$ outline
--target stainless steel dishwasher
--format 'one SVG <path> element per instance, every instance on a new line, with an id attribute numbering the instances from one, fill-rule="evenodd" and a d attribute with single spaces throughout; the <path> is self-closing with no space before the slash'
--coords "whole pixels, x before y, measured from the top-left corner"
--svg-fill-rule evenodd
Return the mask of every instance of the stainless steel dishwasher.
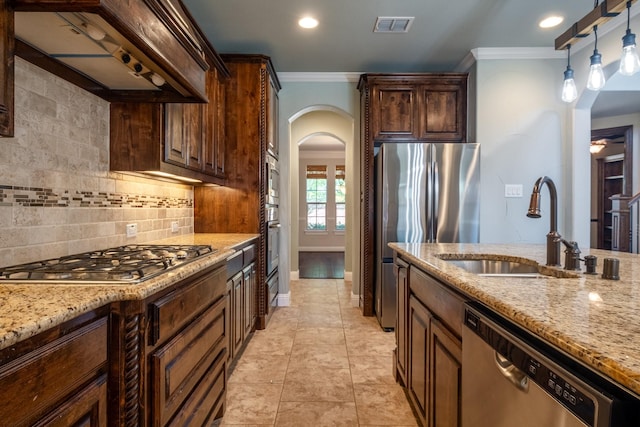
<path id="1" fill-rule="evenodd" d="M 479 304 L 469 303 L 465 309 L 465 319 L 462 337 L 463 342 L 462 361 L 462 427 L 615 427 L 640 426 L 640 412 L 638 399 L 579 363 L 520 328 L 493 313 Z"/>

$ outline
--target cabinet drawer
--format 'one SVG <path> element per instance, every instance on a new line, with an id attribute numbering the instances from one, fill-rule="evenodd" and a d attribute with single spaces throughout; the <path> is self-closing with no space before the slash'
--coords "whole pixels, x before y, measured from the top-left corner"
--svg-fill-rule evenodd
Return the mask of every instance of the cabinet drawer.
<path id="1" fill-rule="evenodd" d="M 435 279 L 416 268 L 411 268 L 409 273 L 411 277 L 409 281 L 411 292 L 438 318 L 453 332 L 460 338 L 462 329 L 462 320 L 464 316 L 464 299 Z"/>
<path id="2" fill-rule="evenodd" d="M 45 426 L 50 427 L 81 426 L 92 427 L 107 427 L 107 376 L 104 374 L 64 404 L 35 425 L 35 427 Z"/>
<path id="3" fill-rule="evenodd" d="M 150 328 L 149 335 L 149 344 L 154 345 L 158 342 L 169 338 L 188 323 L 193 318 L 194 314 L 201 312 L 205 307 L 223 296 L 226 290 L 226 283 L 225 278 L 226 272 L 224 268 L 219 268 L 209 274 L 198 279 L 191 284 L 181 287 L 149 305 Z"/>
<path id="4" fill-rule="evenodd" d="M 165 425 L 182 405 L 197 386 L 196 393 L 201 393 L 199 382 L 216 359 L 222 361 L 227 359 L 226 353 L 227 339 L 225 334 L 226 300 L 224 297 L 193 321 L 186 329 L 156 351 L 150 356 L 151 380 L 153 393 L 152 406 L 154 425 Z"/>
<path id="5" fill-rule="evenodd" d="M 243 251 L 238 251 L 231 256 L 232 257 L 227 258 L 227 279 L 232 277 L 242 270 L 243 264 Z"/>
<path id="6" fill-rule="evenodd" d="M 226 366 L 226 356 L 223 352 L 214 362 L 209 369 L 199 388 L 190 396 L 174 419 L 170 422 L 169 426 L 210 426 L 215 418 L 222 415 L 221 409 L 225 404 L 226 393 L 225 388 L 227 371 Z"/>
<path id="7" fill-rule="evenodd" d="M 243 249 L 244 266 L 246 266 L 252 262 L 255 261 L 256 257 L 256 246 L 257 245 L 253 244 L 244 248 Z"/>
<path id="8" fill-rule="evenodd" d="M 0 418 L 12 426 L 31 425 L 38 418 L 42 416 L 52 408 L 62 405 L 62 399 L 66 399 L 90 379 L 95 378 L 98 372 L 106 371 L 107 355 L 107 335 L 108 331 L 107 318 L 105 317 L 83 327 L 13 361 L 8 363 L 0 368 Z"/>

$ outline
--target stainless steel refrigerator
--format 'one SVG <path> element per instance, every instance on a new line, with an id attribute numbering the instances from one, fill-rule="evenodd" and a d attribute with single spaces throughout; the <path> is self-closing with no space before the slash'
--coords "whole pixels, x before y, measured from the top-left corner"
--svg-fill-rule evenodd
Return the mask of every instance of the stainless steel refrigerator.
<path id="1" fill-rule="evenodd" d="M 386 330 L 394 329 L 396 321 L 396 285 L 393 272 L 393 251 L 386 245 L 390 242 L 424 242 L 428 243 L 479 242 L 479 179 L 480 145 L 470 143 L 387 143 L 381 145 L 375 157 L 376 177 L 375 196 L 376 212 L 376 264 L 375 311 L 381 327 Z"/>

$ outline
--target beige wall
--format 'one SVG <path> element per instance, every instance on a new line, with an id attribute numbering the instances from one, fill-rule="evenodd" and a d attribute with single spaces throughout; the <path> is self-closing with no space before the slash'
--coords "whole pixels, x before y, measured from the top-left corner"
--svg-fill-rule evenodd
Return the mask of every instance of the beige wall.
<path id="1" fill-rule="evenodd" d="M 15 138 L 1 138 L 0 166 L 0 266 L 4 266 L 125 244 L 145 242 L 170 236 L 171 221 L 178 221 L 181 233 L 193 233 L 193 187 L 109 172 L 109 103 L 16 57 L 15 69 Z M 125 224 L 133 222 L 138 224 L 138 237 L 126 239 Z"/>

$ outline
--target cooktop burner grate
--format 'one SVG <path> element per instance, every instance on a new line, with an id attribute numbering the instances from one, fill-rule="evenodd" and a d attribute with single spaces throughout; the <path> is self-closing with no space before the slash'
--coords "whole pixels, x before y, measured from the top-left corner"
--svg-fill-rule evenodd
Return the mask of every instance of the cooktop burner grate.
<path id="1" fill-rule="evenodd" d="M 177 267 L 185 264 L 205 255 L 217 251 L 206 245 L 128 245 L 96 251 L 88 252 L 35 262 L 0 268 L 0 281 L 14 281 L 19 283 L 56 281 L 61 282 L 118 282 L 133 283 L 140 282 Z"/>

